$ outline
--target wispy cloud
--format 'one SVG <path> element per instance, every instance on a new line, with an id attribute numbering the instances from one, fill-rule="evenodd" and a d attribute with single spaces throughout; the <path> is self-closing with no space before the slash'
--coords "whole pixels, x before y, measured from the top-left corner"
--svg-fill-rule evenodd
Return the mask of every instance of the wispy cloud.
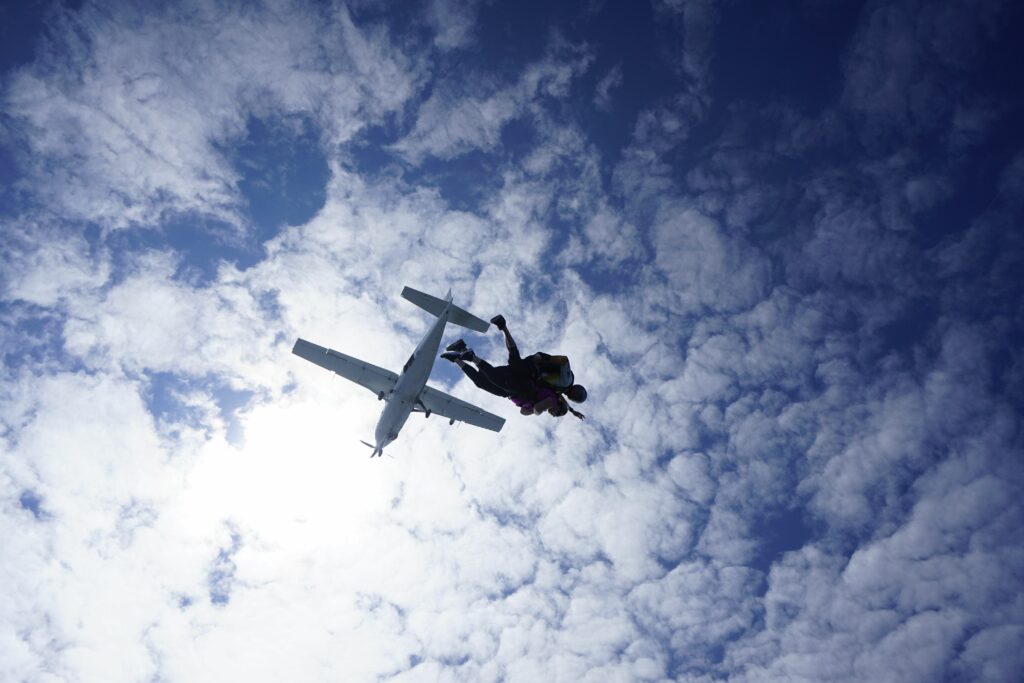
<path id="1" fill-rule="evenodd" d="M 452 80 L 445 88 L 435 87 L 434 92 L 420 108 L 413 129 L 393 147 L 415 164 L 428 155 L 448 159 L 473 150 L 491 151 L 498 144 L 503 127 L 515 118 L 540 114 L 539 101 L 549 97 L 561 99 L 567 96 L 574 79 L 587 70 L 592 57 L 585 49 L 568 44 L 556 35 L 542 59 L 525 66 L 514 83 L 495 83 L 490 76 L 476 76 L 470 71 L 468 79 Z"/>
<path id="2" fill-rule="evenodd" d="M 157 224 L 169 214 L 197 214 L 238 225 L 238 175 L 217 148 L 244 135 L 246 116 L 277 112 L 314 115 L 327 141 L 344 141 L 365 124 L 365 117 L 400 108 L 414 90 L 415 76 L 406 60 L 390 52 L 386 42 L 369 40 L 355 27 L 344 8 L 333 10 L 337 30 L 327 31 L 321 13 L 305 7 L 256 8 L 248 11 L 199 3 L 190 10 L 176 7 L 155 15 L 124 5 L 111 10 L 124 20 L 111 21 L 105 12 L 91 7 L 60 13 L 54 36 L 36 62 L 14 72 L 5 93 L 5 110 L 23 132 L 26 148 L 18 151 L 37 198 L 69 219 L 99 223 L 104 229 Z"/>
<path id="3" fill-rule="evenodd" d="M 653 4 L 657 15 L 664 20 L 678 25 L 678 35 L 681 39 L 682 45 L 678 54 L 672 55 L 672 64 L 686 76 L 695 94 L 703 94 L 707 89 L 711 75 L 710 65 L 713 57 L 714 31 L 720 16 L 719 7 L 721 3 L 714 0 L 659 0 Z"/>
<path id="4" fill-rule="evenodd" d="M 620 86 L 623 82 L 623 74 L 621 64 L 617 64 L 608 71 L 600 80 L 597 85 L 595 90 L 594 103 L 599 109 L 608 110 L 612 108 L 612 90 Z"/>
<path id="5" fill-rule="evenodd" d="M 456 2 L 452 0 L 433 0 L 427 10 L 427 22 L 435 30 L 434 44 L 442 50 L 452 50 L 466 47 L 475 41 L 476 22 L 480 4 L 478 0 L 467 2 Z"/>

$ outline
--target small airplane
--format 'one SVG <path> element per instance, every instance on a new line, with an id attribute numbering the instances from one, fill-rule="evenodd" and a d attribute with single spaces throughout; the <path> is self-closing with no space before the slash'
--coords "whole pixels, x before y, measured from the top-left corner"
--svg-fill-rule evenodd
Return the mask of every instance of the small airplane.
<path id="1" fill-rule="evenodd" d="M 382 456 L 384 447 L 394 441 L 412 412 L 423 412 L 426 418 L 435 413 L 449 419 L 449 424 L 459 421 L 497 432 L 501 430 L 505 420 L 500 417 L 426 385 L 435 360 L 446 324 L 450 322 L 484 334 L 488 328 L 488 323 L 453 304 L 450 288 L 444 300 L 404 286 L 402 297 L 436 316 L 436 320 L 405 364 L 400 375 L 357 359 L 299 338 L 295 343 L 292 353 L 367 388 L 387 403 L 378 421 L 375 432 L 375 444 L 361 443 L 373 449 L 370 457 Z"/>

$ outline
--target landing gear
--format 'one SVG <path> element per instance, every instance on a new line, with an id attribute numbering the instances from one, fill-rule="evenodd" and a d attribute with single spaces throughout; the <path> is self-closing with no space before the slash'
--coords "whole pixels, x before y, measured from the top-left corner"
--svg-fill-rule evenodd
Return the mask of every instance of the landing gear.
<path id="1" fill-rule="evenodd" d="M 429 418 L 432 412 L 432 410 L 426 408 L 424 404 L 420 400 L 416 400 L 414 408 L 414 412 L 418 407 L 418 411 L 424 413 L 425 418 Z"/>

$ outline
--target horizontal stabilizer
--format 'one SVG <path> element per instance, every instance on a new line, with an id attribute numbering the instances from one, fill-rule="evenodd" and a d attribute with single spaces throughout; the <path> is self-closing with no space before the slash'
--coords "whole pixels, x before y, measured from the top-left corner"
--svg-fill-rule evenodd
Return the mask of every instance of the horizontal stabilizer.
<path id="1" fill-rule="evenodd" d="M 403 288 L 402 297 L 415 304 L 421 308 L 436 316 L 440 316 L 449 302 L 408 287 Z M 486 333 L 490 324 L 453 304 L 451 304 L 448 321 L 480 333 Z"/>
<path id="2" fill-rule="evenodd" d="M 382 449 L 379 449 L 375 446 L 365 441 L 359 440 L 362 444 L 372 449 L 371 458 L 382 455 L 383 453 Z"/>

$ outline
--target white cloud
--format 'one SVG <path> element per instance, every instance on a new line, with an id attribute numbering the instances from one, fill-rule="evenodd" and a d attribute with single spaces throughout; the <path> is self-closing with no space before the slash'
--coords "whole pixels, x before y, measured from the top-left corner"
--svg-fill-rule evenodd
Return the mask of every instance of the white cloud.
<path id="1" fill-rule="evenodd" d="M 267 328 L 264 311 L 260 308 L 254 293 L 240 283 L 224 282 L 215 287 L 194 288 L 173 279 L 175 263 L 167 254 L 154 252 L 140 257 L 136 264 L 138 270 L 99 296 L 91 296 L 69 305 L 69 317 L 64 330 L 64 350 L 95 368 L 116 369 L 136 373 L 146 370 L 161 372 L 178 372 L 198 377 L 210 373 L 232 377 L 231 384 L 244 388 L 282 383 L 285 375 L 274 358 L 285 353 L 284 344 L 275 344 L 274 331 Z"/>
<path id="2" fill-rule="evenodd" d="M 846 55 L 843 104 L 860 117 L 862 137 L 871 146 L 902 145 L 917 136 L 937 129 L 952 128 L 951 142 L 958 145 L 978 127 L 986 125 L 986 116 L 973 106 L 974 116 L 969 115 L 960 102 L 977 99 L 972 85 L 963 77 L 979 60 L 984 42 L 996 33 L 1004 8 L 997 2 L 974 5 L 951 2 L 919 8 L 907 4 L 875 3 L 865 7 L 865 17 Z"/>
<path id="3" fill-rule="evenodd" d="M 595 89 L 594 103 L 599 109 L 606 110 L 610 110 L 612 106 L 612 98 L 611 91 L 616 88 L 622 85 L 623 81 L 622 64 L 616 64 L 599 81 Z"/>
<path id="4" fill-rule="evenodd" d="M 658 197 L 673 191 L 675 184 L 672 178 L 672 169 L 665 159 L 665 155 L 688 139 L 693 128 L 704 116 L 706 105 L 699 97 L 687 94 L 678 95 L 667 101 L 640 112 L 635 123 L 630 145 L 624 150 L 620 161 L 614 166 L 613 173 L 617 194 L 634 203 L 645 201 L 656 201 Z"/>
<path id="5" fill-rule="evenodd" d="M 679 23 L 682 45 L 679 64 L 672 64 L 688 77 L 694 91 L 701 93 L 708 87 L 711 76 L 710 66 L 713 55 L 712 47 L 715 28 L 719 19 L 719 3 L 715 0 L 658 0 L 652 5 L 660 17 Z"/>
<path id="6" fill-rule="evenodd" d="M 111 267 L 104 253 L 91 257 L 88 242 L 80 236 L 63 234 L 55 227 L 36 224 L 21 225 L 15 224 L 3 228 L 8 242 L 3 246 L 4 264 L 0 269 L 3 285 L 3 298 L 10 301 L 19 301 L 42 307 L 53 307 L 69 296 L 85 291 L 96 290 L 109 279 Z"/>
<path id="7" fill-rule="evenodd" d="M 967 642 L 961 659 L 963 672 L 979 681 L 994 682 L 1011 679 L 1020 669 L 1022 656 L 1018 646 L 1024 636 L 1024 628 L 1018 625 L 1004 625 L 984 630 L 970 638 Z"/>
<path id="8" fill-rule="evenodd" d="M 158 15 L 118 6 L 111 10 L 133 17 L 125 22 L 109 21 L 102 11 L 89 7 L 61 14 L 54 39 L 39 61 L 14 73 L 4 93 L 4 109 L 24 131 L 28 146 L 21 156 L 31 170 L 34 193 L 69 219 L 100 223 L 105 229 L 157 223 L 168 214 L 197 214 L 239 225 L 238 175 L 219 148 L 245 135 L 247 116 L 300 114 L 315 118 L 329 143 L 344 141 L 365 125 L 367 117 L 399 108 L 413 92 L 415 79 L 407 61 L 392 51 L 383 32 L 363 36 L 342 7 L 334 11 L 338 30 L 329 30 L 317 13 L 303 7 L 259 7 L 247 12 L 199 2 L 189 8 L 172 8 Z"/>
<path id="9" fill-rule="evenodd" d="M 584 49 L 568 45 L 556 37 L 552 38 L 546 54 L 539 60 L 525 67 L 515 82 L 510 84 L 496 83 L 490 78 L 474 77 L 473 71 L 449 87 L 435 87 L 434 92 L 419 109 L 413 129 L 393 148 L 415 164 L 429 156 L 450 159 L 473 150 L 491 150 L 499 143 L 502 128 L 513 119 L 523 116 L 531 117 L 541 113 L 537 101 L 546 98 L 565 99 L 573 81 L 588 68 L 592 58 Z"/>
<path id="10" fill-rule="evenodd" d="M 711 219 L 690 207 L 666 202 L 660 208 L 654 227 L 655 264 L 668 280 L 672 293 L 672 305 L 681 313 L 696 313 L 703 305 L 719 310 L 732 310 L 751 306 L 764 296 L 768 283 L 768 266 L 753 249 L 738 240 L 731 240 Z"/>
<path id="11" fill-rule="evenodd" d="M 395 148 L 417 162 L 425 153 L 447 159 L 476 148 L 491 149 L 496 145 L 499 139 L 501 128 L 518 114 L 520 105 L 515 92 L 501 91 L 492 95 L 474 100 L 433 95 L 420 109 L 415 126 L 407 138 Z M 452 99 L 456 99 L 457 104 L 452 107 Z"/>
<path id="12" fill-rule="evenodd" d="M 427 11 L 427 20 L 434 28 L 436 32 L 434 43 L 438 48 L 446 51 L 465 47 L 475 42 L 475 26 L 479 9 L 479 0 L 474 0 L 467 2 L 456 2 L 452 0 L 432 0 Z"/>

